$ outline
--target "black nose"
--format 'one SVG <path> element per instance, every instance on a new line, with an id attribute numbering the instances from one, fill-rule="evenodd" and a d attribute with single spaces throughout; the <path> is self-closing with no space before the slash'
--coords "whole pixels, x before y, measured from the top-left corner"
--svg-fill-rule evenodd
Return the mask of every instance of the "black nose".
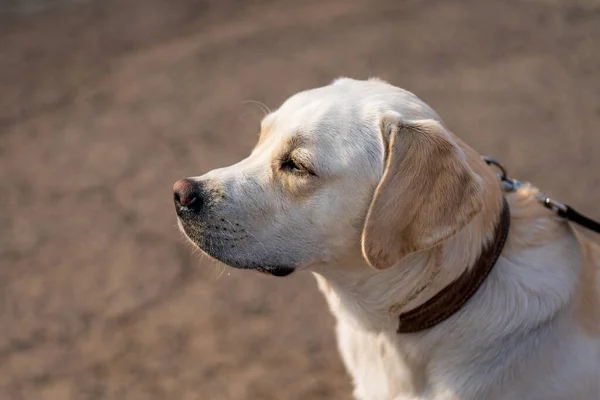
<path id="1" fill-rule="evenodd" d="M 203 205 L 200 184 L 190 179 L 183 179 L 176 182 L 173 187 L 175 205 L 178 211 L 185 209 L 191 210 L 196 212 L 200 211 Z"/>

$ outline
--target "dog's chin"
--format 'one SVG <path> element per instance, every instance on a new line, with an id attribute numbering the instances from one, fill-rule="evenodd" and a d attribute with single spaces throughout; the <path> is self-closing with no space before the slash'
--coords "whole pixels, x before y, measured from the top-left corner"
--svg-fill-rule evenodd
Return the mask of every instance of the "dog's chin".
<path id="1" fill-rule="evenodd" d="M 189 241 L 205 255 L 212 259 L 220 262 L 230 267 L 238 269 L 256 271 L 268 275 L 279 277 L 284 277 L 293 273 L 296 268 L 291 266 L 279 265 L 266 265 L 265 263 L 243 260 L 236 260 L 217 250 L 205 246 L 202 240 L 198 240 L 193 234 L 188 233 L 182 223 L 179 220 L 179 226 L 181 231 Z"/>

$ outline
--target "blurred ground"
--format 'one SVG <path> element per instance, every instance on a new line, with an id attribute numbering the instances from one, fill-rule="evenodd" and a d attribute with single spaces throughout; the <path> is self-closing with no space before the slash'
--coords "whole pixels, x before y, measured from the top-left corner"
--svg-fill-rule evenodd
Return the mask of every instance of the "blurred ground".
<path id="1" fill-rule="evenodd" d="M 201 260 L 181 238 L 176 228 L 170 187 L 175 180 L 234 162 L 247 154 L 257 138 L 261 111 L 244 100 L 259 100 L 274 108 L 295 91 L 325 84 L 340 75 L 362 78 L 376 75 L 415 92 L 434 107 L 456 133 L 481 152 L 499 157 L 517 177 L 533 181 L 552 195 L 600 218 L 600 6 L 597 1 L 366 1 L 211 1 L 125 0 L 42 2 L 9 0 L 0 7 L 0 400 L 183 399 L 349 399 L 351 388 L 335 349 L 332 320 L 310 274 L 281 279 L 228 269 Z"/>

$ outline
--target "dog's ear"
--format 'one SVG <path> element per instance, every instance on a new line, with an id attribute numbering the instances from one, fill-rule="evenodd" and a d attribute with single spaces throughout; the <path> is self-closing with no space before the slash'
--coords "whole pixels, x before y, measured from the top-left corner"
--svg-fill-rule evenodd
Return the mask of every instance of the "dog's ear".
<path id="1" fill-rule="evenodd" d="M 483 208 L 483 188 L 481 180 L 467 164 L 464 153 L 440 123 L 433 120 L 428 120 L 406 123 L 401 122 L 396 113 L 383 117 L 381 127 L 387 149 L 384 174 L 377 187 L 368 212 L 362 236 L 362 252 L 369 264 L 378 269 L 384 269 L 392 266 L 409 254 L 430 248 L 450 237 L 466 225 Z"/>

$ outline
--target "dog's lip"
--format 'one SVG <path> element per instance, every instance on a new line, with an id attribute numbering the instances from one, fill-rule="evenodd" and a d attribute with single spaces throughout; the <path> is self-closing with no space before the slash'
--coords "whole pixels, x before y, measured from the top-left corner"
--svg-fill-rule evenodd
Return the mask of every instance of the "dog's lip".
<path id="1" fill-rule="evenodd" d="M 243 270 L 254 271 L 264 274 L 279 277 L 284 277 L 289 275 L 296 271 L 297 268 L 289 266 L 268 266 L 256 265 L 256 264 L 248 266 L 248 265 L 241 263 L 236 263 L 232 264 L 224 262 L 228 266 L 234 268 Z"/>
<path id="2" fill-rule="evenodd" d="M 261 273 L 267 275 L 279 277 L 285 277 L 291 274 L 296 271 L 296 268 L 287 266 L 270 266 L 266 267 L 258 265 L 249 266 L 242 264 L 238 264 L 232 265 L 232 264 L 221 261 L 229 267 L 242 270 L 253 271 Z"/>
<path id="3" fill-rule="evenodd" d="M 255 270 L 262 273 L 279 277 L 284 277 L 289 275 L 295 272 L 295 268 L 291 267 L 285 267 L 282 266 L 278 267 L 271 267 L 267 268 L 261 267 L 251 267 L 248 269 Z"/>

